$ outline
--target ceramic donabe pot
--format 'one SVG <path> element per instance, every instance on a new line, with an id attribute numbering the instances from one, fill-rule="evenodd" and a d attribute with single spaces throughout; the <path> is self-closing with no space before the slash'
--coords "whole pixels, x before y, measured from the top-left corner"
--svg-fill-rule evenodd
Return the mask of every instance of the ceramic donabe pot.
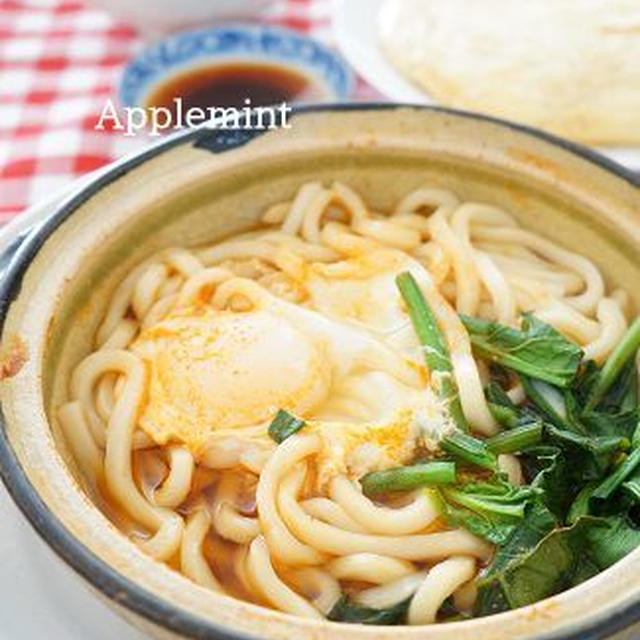
<path id="1" fill-rule="evenodd" d="M 640 632 L 640 549 L 603 573 L 576 588 L 526 608 L 476 620 L 423 627 L 370 627 L 304 620 L 213 593 L 144 555 L 81 492 L 75 467 L 65 447 L 53 411 L 65 396 L 70 370 L 90 348 L 91 337 L 117 281 L 138 261 L 164 246 L 197 244 L 251 228 L 267 205 L 291 198 L 299 185 L 308 180 L 342 180 L 364 194 L 374 209 L 385 210 L 410 190 L 425 184 L 451 189 L 461 197 L 496 204 L 513 212 L 525 226 L 591 257 L 603 270 L 610 284 L 628 289 L 636 309 L 640 308 L 640 196 L 637 182 L 624 170 L 561 141 L 516 126 L 473 115 L 436 109 L 386 105 L 300 109 L 293 115 L 290 128 L 247 137 L 202 130 L 179 136 L 116 166 L 61 207 L 20 245 L 1 283 L 3 361 L 14 374 L 1 383 L 3 423 L 0 435 L 0 461 L 3 478 L 18 505 L 49 545 L 119 611 L 160 637 L 297 639 L 304 640 L 472 640 L 638 638 Z"/>

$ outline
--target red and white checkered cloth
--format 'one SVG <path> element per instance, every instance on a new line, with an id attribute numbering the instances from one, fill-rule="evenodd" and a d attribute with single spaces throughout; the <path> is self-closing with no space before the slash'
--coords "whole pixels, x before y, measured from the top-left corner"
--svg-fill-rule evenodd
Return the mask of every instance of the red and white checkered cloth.
<path id="1" fill-rule="evenodd" d="M 107 98 L 115 94 L 119 74 L 124 63 L 144 44 L 135 29 L 102 11 L 88 7 L 82 0 L 0 0 L 0 224 L 38 200 L 51 194 L 76 177 L 99 167 L 147 143 L 144 139 L 128 138 L 116 131 L 95 131 L 94 127 Z M 331 0 L 283 0 L 271 6 L 264 19 L 268 22 L 302 30 L 326 42 L 331 41 Z M 363 82 L 358 82 L 358 98 L 375 97 L 377 93 Z"/>

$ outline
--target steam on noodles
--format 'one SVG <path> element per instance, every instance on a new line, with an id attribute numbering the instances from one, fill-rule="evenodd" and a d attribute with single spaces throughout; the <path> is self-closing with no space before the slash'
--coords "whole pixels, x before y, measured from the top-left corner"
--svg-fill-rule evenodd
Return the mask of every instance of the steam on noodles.
<path id="1" fill-rule="evenodd" d="M 607 557 L 616 559 L 638 542 L 632 512 L 638 499 L 637 372 L 638 320 L 629 327 L 628 299 L 623 291 L 606 292 L 601 273 L 591 261 L 521 227 L 508 212 L 487 204 L 460 201 L 452 192 L 426 187 L 407 194 L 388 215 L 373 211 L 345 184 L 308 183 L 292 199 L 266 209 L 261 228 L 204 248 L 163 250 L 135 268 L 119 285 L 96 335 L 96 349 L 77 365 L 70 381 L 69 400 L 56 413 L 89 491 L 115 522 L 151 557 L 172 564 L 199 585 L 299 616 L 378 624 L 421 624 L 519 606 L 572 585 L 566 572 L 519 590 L 518 581 L 539 549 L 556 537 L 580 533 L 581 545 L 567 537 L 567 563 L 588 557 L 592 573 L 604 567 L 601 530 L 624 521 L 631 532 Z M 512 563 L 509 546 L 532 518 L 540 535 Z"/>

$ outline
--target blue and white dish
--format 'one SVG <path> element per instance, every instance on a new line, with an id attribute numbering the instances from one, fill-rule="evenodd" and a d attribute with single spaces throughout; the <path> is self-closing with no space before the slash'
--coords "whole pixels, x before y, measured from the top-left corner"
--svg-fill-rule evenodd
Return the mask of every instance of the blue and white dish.
<path id="1" fill-rule="evenodd" d="M 120 81 L 119 98 L 124 107 L 145 106 L 145 98 L 160 84 L 172 76 L 206 65 L 245 62 L 278 64 L 302 73 L 322 88 L 327 101 L 342 101 L 350 98 L 355 82 L 354 75 L 347 64 L 338 54 L 316 40 L 289 29 L 255 24 L 231 24 L 215 27 L 176 33 L 149 46 L 127 64 Z"/>

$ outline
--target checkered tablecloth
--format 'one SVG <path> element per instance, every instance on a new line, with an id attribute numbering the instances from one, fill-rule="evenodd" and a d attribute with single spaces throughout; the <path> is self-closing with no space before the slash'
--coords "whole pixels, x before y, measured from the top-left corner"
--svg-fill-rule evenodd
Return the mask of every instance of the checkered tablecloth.
<path id="1" fill-rule="evenodd" d="M 0 0 L 0 224 L 37 201 L 53 193 L 78 176 L 95 169 L 148 142 L 142 139 L 123 137 L 120 132 L 95 131 L 94 126 L 107 98 L 115 94 L 118 77 L 123 65 L 144 43 L 133 27 L 79 0 Z M 260 18 L 267 22 L 296 28 L 331 43 L 331 0 L 284 0 L 274 3 Z M 375 96 L 374 91 L 361 82 L 358 86 L 358 97 Z"/>

